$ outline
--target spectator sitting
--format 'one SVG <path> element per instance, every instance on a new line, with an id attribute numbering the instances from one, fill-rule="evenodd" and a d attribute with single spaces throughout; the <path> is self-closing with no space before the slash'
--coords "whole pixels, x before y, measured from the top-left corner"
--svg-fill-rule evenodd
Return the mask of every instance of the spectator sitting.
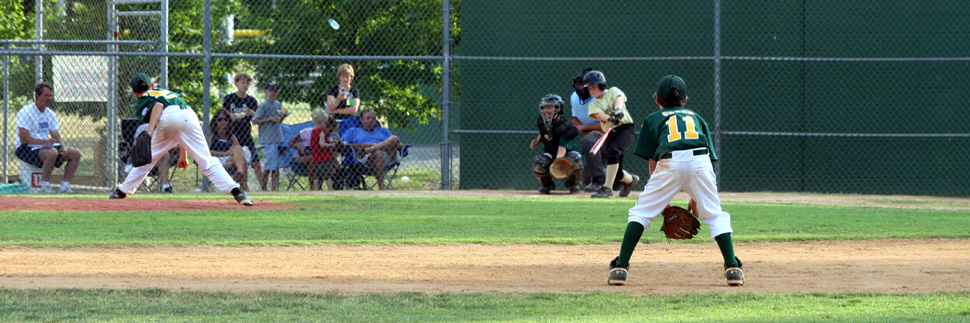
<path id="1" fill-rule="evenodd" d="M 361 163 L 365 163 L 372 168 L 380 190 L 387 189 L 384 180 L 385 171 L 387 167 L 397 161 L 398 157 L 397 153 L 402 147 L 400 139 L 390 133 L 388 129 L 377 125 L 376 112 L 371 109 L 364 109 L 361 113 L 361 127 L 348 130 L 340 139 L 348 146 L 359 152 L 357 161 Z"/>
<path id="2" fill-rule="evenodd" d="M 248 171 L 247 166 L 249 163 L 251 155 L 249 147 L 241 145 L 237 137 L 231 133 L 231 124 L 230 113 L 225 109 L 219 109 L 214 114 L 214 123 L 210 145 L 210 153 L 219 160 L 227 171 L 235 170 L 235 174 L 233 174 L 233 179 L 242 186 L 247 181 Z"/>
<path id="3" fill-rule="evenodd" d="M 340 149 L 343 143 L 338 140 L 333 140 L 333 135 L 337 128 L 337 121 L 329 117 L 326 111 L 319 109 L 313 109 L 313 131 L 310 135 L 310 147 L 313 152 L 313 160 L 315 163 L 315 169 L 311 169 L 313 175 L 310 182 L 313 189 L 320 189 L 321 181 L 327 180 L 327 190 L 333 190 L 333 177 L 340 165 L 334 157 L 334 149 Z"/>
<path id="4" fill-rule="evenodd" d="M 341 145 L 340 141 L 333 141 L 331 137 L 338 124 L 322 109 L 314 109 L 312 112 L 313 128 L 304 129 L 290 141 L 290 146 L 299 151 L 299 156 L 296 161 L 307 166 L 310 181 L 312 190 L 320 190 L 323 181 L 327 182 L 328 189 L 333 191 L 333 181 L 332 177 L 339 165 L 334 157 L 333 149 Z"/>
<path id="5" fill-rule="evenodd" d="M 22 161 L 33 165 L 41 169 L 41 193 L 52 193 L 50 179 L 53 169 L 59 167 L 66 161 L 67 165 L 64 170 L 64 175 L 59 189 L 59 193 L 73 193 L 70 182 L 78 167 L 82 155 L 78 149 L 64 145 L 59 132 L 60 126 L 56 114 L 50 108 L 53 98 L 53 88 L 49 83 L 41 82 L 35 86 L 35 102 L 22 107 L 17 114 L 16 125 L 18 129 L 18 136 L 15 137 L 16 155 Z"/>

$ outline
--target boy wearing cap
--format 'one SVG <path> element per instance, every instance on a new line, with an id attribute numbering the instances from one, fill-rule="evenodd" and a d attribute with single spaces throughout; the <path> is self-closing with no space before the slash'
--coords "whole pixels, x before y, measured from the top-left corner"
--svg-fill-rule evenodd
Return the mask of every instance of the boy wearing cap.
<path id="1" fill-rule="evenodd" d="M 669 75 L 661 78 L 654 99 L 660 110 L 649 115 L 644 119 L 634 153 L 649 161 L 651 176 L 644 190 L 640 195 L 635 206 L 629 210 L 628 221 L 619 256 L 611 262 L 608 283 L 612 285 L 625 285 L 630 258 L 643 232 L 679 191 L 684 190 L 691 198 L 690 207 L 698 211 L 698 215 L 710 228 L 711 236 L 717 243 L 722 254 L 727 282 L 731 286 L 739 286 L 744 284 L 743 266 L 735 255 L 731 236 L 732 230 L 729 214 L 721 209 L 712 162 L 717 160 L 713 147 L 708 125 L 700 115 L 684 107 L 688 98 L 686 84 L 679 76 Z"/>
<path id="2" fill-rule="evenodd" d="M 264 88 L 267 100 L 261 103 L 258 107 L 252 123 L 258 125 L 258 129 L 259 133 L 258 138 L 261 145 L 263 145 L 264 163 L 263 167 L 266 174 L 262 178 L 270 181 L 269 189 L 274 191 L 278 189 L 279 181 L 279 162 L 280 148 L 284 141 L 281 124 L 283 120 L 289 115 L 288 111 L 282 109 L 282 104 L 277 99 L 281 87 L 277 81 L 274 80 L 267 83 Z M 259 184 L 266 188 L 266 183 L 264 182 Z"/>
<path id="3" fill-rule="evenodd" d="M 150 163 L 133 169 L 128 175 L 125 181 L 114 190 L 108 199 L 123 199 L 129 194 L 133 194 L 148 174 L 163 155 L 168 154 L 170 149 L 178 144 L 181 148 L 177 167 L 183 168 L 187 167 L 186 150 L 192 155 L 202 173 L 209 178 L 214 186 L 223 192 L 232 194 L 239 204 L 250 206 L 254 203 L 232 178 L 228 174 L 219 160 L 211 155 L 197 115 L 178 93 L 155 87 L 147 75 L 139 73 L 130 82 L 133 92 L 138 98 L 135 107 L 135 115 L 148 124 L 146 131 L 151 137 L 151 146 L 152 158 Z"/>

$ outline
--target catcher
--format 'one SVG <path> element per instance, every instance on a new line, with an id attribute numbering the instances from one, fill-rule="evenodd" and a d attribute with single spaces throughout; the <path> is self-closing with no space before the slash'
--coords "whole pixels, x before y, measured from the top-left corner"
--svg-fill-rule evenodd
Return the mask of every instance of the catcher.
<path id="1" fill-rule="evenodd" d="M 639 195 L 636 205 L 629 210 L 628 222 L 619 254 L 610 264 L 608 285 L 625 285 L 631 256 L 644 230 L 663 211 L 664 221 L 663 230 L 670 239 L 692 239 L 700 224 L 695 217 L 699 217 L 710 228 L 711 236 L 717 243 L 723 256 L 726 280 L 729 286 L 740 286 L 745 282 L 742 263 L 735 255 L 731 236 L 732 230 L 729 214 L 721 209 L 715 178 L 711 162 L 717 160 L 707 124 L 699 114 L 684 107 L 688 98 L 686 85 L 683 79 L 677 76 L 669 75 L 661 78 L 654 99 L 661 109 L 645 117 L 634 153 L 649 161 L 651 176 L 643 192 Z M 681 189 L 692 197 L 688 207 L 692 212 L 667 205 Z"/>
<path id="2" fill-rule="evenodd" d="M 542 98 L 539 105 L 540 109 L 540 116 L 537 123 L 539 130 L 539 136 L 531 141 L 529 149 L 533 149 L 541 143 L 544 147 L 544 153 L 535 157 L 533 171 L 540 184 L 539 194 L 548 194 L 556 188 L 552 177 L 559 179 L 565 179 L 565 185 L 571 193 L 577 193 L 581 191 L 580 182 L 582 171 L 581 154 L 577 151 L 578 145 L 576 141 L 579 131 L 570 121 L 562 118 L 565 103 L 559 95 L 549 94 Z"/>

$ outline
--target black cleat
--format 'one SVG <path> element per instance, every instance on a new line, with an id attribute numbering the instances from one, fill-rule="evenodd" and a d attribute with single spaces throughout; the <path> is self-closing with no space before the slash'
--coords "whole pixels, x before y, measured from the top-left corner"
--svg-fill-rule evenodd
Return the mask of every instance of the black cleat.
<path id="1" fill-rule="evenodd" d="M 629 266 L 623 267 L 619 266 L 616 264 L 618 257 L 610 262 L 610 270 L 608 280 L 608 285 L 625 285 L 626 280 Z"/>
<path id="2" fill-rule="evenodd" d="M 729 286 L 742 286 L 745 281 L 742 262 L 735 257 L 737 262 L 737 266 L 733 267 L 728 267 L 728 265 L 725 265 L 725 275 L 727 282 Z"/>
<path id="3" fill-rule="evenodd" d="M 619 192 L 619 197 L 627 197 L 630 193 L 634 185 L 636 185 L 639 181 L 640 180 L 639 176 L 634 174 L 633 176 L 632 174 L 632 181 L 629 183 L 623 183 L 624 185 L 620 187 Z"/>
<path id="4" fill-rule="evenodd" d="M 252 206 L 253 202 L 248 196 L 245 192 L 238 188 L 234 188 L 231 193 L 236 201 L 240 204 L 243 205 L 248 206 Z"/>
<path id="5" fill-rule="evenodd" d="M 124 192 L 120 191 L 121 190 L 117 188 L 109 195 L 109 199 L 124 199 L 126 198 L 126 194 Z"/>
<path id="6" fill-rule="evenodd" d="M 612 198 L 614 197 L 613 193 L 614 194 L 613 190 L 607 187 L 603 187 L 598 193 L 591 195 L 591 198 Z"/>
<path id="7" fill-rule="evenodd" d="M 582 189 L 580 185 L 574 185 L 569 188 L 570 194 L 573 194 L 578 193 L 582 191 Z"/>

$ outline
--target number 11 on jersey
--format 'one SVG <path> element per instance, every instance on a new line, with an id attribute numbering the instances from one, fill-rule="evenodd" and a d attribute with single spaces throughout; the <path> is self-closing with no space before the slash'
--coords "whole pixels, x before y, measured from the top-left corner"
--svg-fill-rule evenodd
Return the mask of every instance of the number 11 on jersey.
<path id="1" fill-rule="evenodd" d="M 669 134 L 667 138 L 667 142 L 673 142 L 679 140 L 683 138 L 688 139 L 698 139 L 699 137 L 695 125 L 693 118 L 689 116 L 683 117 L 685 123 L 687 128 L 682 136 L 678 129 L 677 115 L 672 115 L 666 122 L 669 128 Z"/>

